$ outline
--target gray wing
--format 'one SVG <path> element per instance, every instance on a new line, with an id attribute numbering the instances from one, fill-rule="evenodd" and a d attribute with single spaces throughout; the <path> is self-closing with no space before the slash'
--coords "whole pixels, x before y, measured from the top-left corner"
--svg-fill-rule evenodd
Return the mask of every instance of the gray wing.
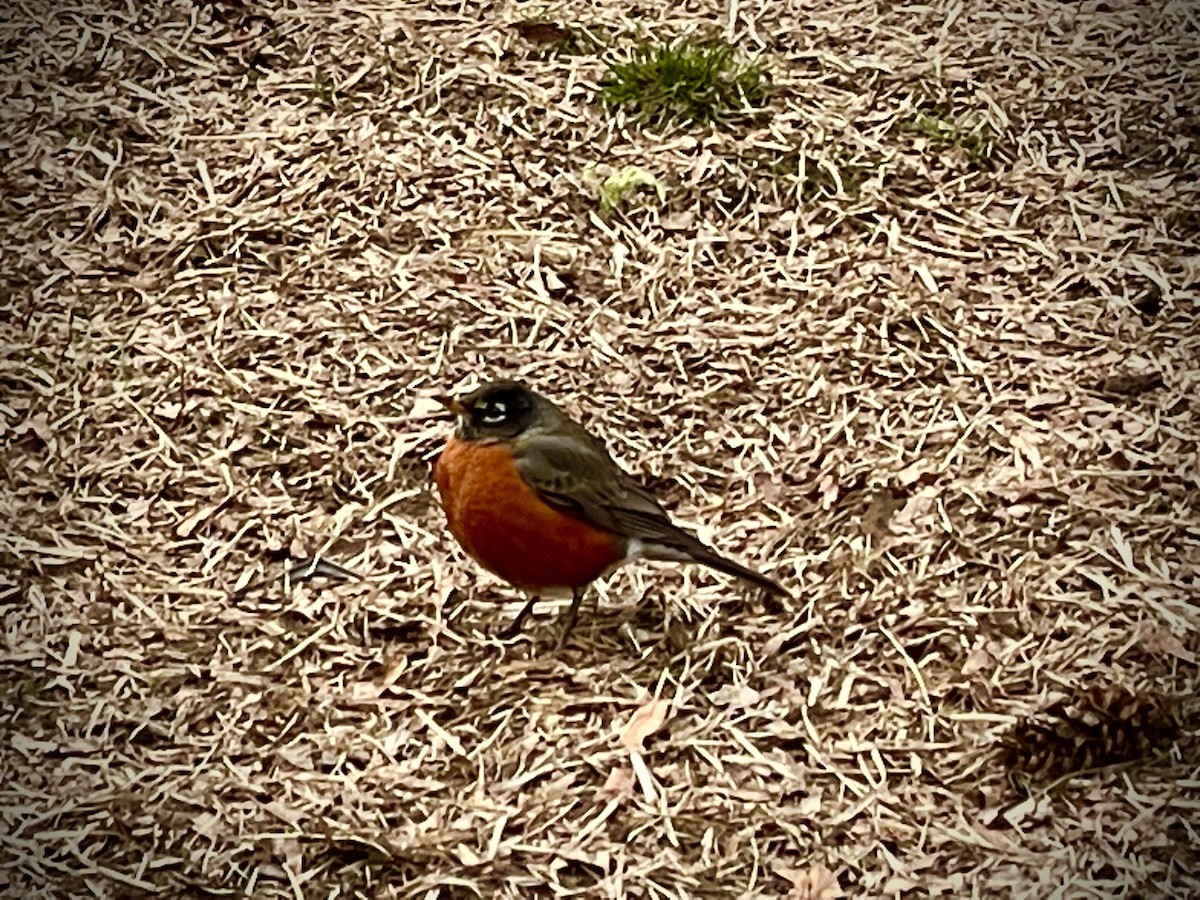
<path id="1" fill-rule="evenodd" d="M 616 465 L 601 444 L 581 429 L 570 434 L 527 436 L 520 440 L 515 450 L 516 465 L 522 477 L 548 504 L 610 533 L 642 542 L 644 555 L 651 559 L 697 562 L 746 580 L 771 593 L 787 596 L 786 590 L 769 578 L 715 552 L 690 533 L 671 522 L 667 513 L 645 489 Z"/>
<path id="2" fill-rule="evenodd" d="M 523 478 L 550 505 L 609 532 L 651 544 L 668 546 L 685 552 L 703 546 L 693 537 L 671 522 L 668 515 L 658 502 L 632 478 L 618 467 L 601 445 L 586 435 L 559 436 L 542 434 L 520 442 L 516 452 L 516 464 Z"/>

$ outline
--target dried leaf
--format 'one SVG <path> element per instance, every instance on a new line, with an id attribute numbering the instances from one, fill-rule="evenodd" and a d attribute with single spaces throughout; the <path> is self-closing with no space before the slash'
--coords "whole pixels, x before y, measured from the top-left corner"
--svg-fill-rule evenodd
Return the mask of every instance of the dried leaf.
<path id="1" fill-rule="evenodd" d="M 569 29 L 556 23 L 542 20 L 526 20 L 515 23 L 511 26 L 523 40 L 537 44 L 556 44 L 566 41 L 572 36 Z"/>
<path id="2" fill-rule="evenodd" d="M 736 708 L 747 709 L 751 708 L 761 700 L 761 693 L 743 683 L 741 684 L 728 684 L 723 686 L 711 695 L 710 699 L 714 704 Z"/>
<path id="3" fill-rule="evenodd" d="M 995 661 L 992 655 L 984 644 L 980 644 L 970 651 L 960 671 L 965 677 L 991 667 Z"/>
<path id="4" fill-rule="evenodd" d="M 1141 638 L 1139 643 L 1148 652 L 1156 656 L 1172 656 L 1192 664 L 1196 663 L 1197 659 L 1196 654 L 1188 650 L 1181 639 L 1173 632 L 1166 628 L 1157 628 Z"/>
<path id="5" fill-rule="evenodd" d="M 756 472 L 753 477 L 753 482 L 758 493 L 769 503 L 778 503 L 786 496 L 786 488 L 776 475 L 766 472 Z"/>
<path id="6" fill-rule="evenodd" d="M 792 881 L 792 887 L 786 896 L 786 900 L 835 900 L 844 896 L 836 877 L 824 864 L 817 863 L 804 870 L 788 869 L 781 870 L 780 874 Z"/>
<path id="7" fill-rule="evenodd" d="M 669 711 L 669 701 L 662 699 L 652 699 L 637 710 L 629 721 L 619 733 L 619 738 L 623 746 L 630 751 L 643 751 L 645 740 L 662 726 L 666 719 Z"/>
<path id="8" fill-rule="evenodd" d="M 610 771 L 603 785 L 596 794 L 600 799 L 609 799 L 632 796 L 634 783 L 634 774 L 632 768 L 622 765 L 614 768 Z"/>
<path id="9" fill-rule="evenodd" d="M 1107 376 L 1099 383 L 1098 388 L 1101 392 L 1109 394 L 1130 396 L 1144 393 L 1163 386 L 1164 382 L 1161 374 L 1157 372 L 1139 373 L 1124 372 Z"/>
<path id="10" fill-rule="evenodd" d="M 904 495 L 887 488 L 875 492 L 872 496 L 867 509 L 863 514 L 861 523 L 863 532 L 874 537 L 880 537 L 887 533 L 889 524 L 893 515 L 904 506 L 905 499 Z"/>

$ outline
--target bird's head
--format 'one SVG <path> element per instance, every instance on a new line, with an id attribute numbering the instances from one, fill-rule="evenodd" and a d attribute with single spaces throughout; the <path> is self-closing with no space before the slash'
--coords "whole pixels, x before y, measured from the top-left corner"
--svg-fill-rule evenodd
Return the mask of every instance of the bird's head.
<path id="1" fill-rule="evenodd" d="M 457 436 L 466 441 L 504 440 L 514 438 L 553 418 L 557 411 L 553 404 L 518 381 L 504 380 L 487 383 L 460 398 L 444 396 L 437 398 L 457 416 Z"/>

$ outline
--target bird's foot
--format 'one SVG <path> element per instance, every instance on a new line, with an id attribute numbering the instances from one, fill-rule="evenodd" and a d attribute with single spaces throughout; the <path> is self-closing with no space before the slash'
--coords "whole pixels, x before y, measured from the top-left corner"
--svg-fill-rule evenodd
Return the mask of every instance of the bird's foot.
<path id="1" fill-rule="evenodd" d="M 538 597 L 531 597 L 512 622 L 507 626 L 494 634 L 497 639 L 503 641 L 508 641 L 514 639 L 521 631 L 525 621 L 533 609 L 534 605 L 537 601 Z"/>

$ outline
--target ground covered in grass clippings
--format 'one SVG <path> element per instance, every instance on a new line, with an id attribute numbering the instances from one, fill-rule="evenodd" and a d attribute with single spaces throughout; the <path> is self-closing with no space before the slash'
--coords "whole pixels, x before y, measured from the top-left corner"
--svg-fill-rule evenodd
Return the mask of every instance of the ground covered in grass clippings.
<path id="1" fill-rule="evenodd" d="M 1194 4 L 1109 2 L 708 4 L 247 3 L 61 4 L 33 0 L 7 7 L 0 28 L 0 443 L 0 612 L 0 890 L 5 896 L 506 897 L 1182 897 L 1198 895 L 1200 577 L 1197 150 L 1200 29 Z M 708 542 L 783 581 L 793 598 L 771 601 L 708 571 L 643 564 L 600 584 L 569 646 L 555 652 L 550 603 L 514 644 L 491 639 L 522 599 L 466 560 L 444 531 L 428 478 L 445 427 L 431 395 L 515 374 L 570 408 Z M 725 43 L 763 78 L 687 126 L 600 97 L 616 63 L 687 38 Z M 289 562 L 320 552 L 364 574 L 361 582 L 285 582 Z M 600 212 L 607 177 L 631 186 Z"/>

